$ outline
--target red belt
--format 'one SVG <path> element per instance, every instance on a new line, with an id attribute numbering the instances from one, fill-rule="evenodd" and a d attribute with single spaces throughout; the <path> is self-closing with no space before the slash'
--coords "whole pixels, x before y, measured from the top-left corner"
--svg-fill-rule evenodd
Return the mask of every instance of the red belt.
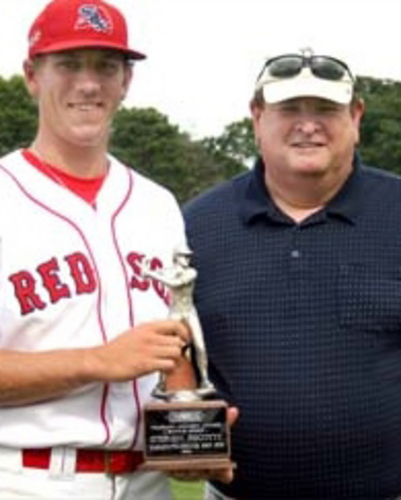
<path id="1" fill-rule="evenodd" d="M 75 472 L 99 473 L 122 474 L 134 472 L 143 462 L 143 454 L 137 451 L 119 450 L 76 449 L 76 465 Z M 22 450 L 23 466 L 29 468 L 48 469 L 50 465 L 51 452 L 51 448 L 45 448 L 43 449 L 26 449 Z"/>

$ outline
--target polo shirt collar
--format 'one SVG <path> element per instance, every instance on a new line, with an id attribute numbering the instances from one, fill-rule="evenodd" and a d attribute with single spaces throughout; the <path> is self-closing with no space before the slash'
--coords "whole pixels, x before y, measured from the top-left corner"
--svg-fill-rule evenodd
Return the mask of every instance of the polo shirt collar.
<path id="1" fill-rule="evenodd" d="M 237 178 L 236 193 L 238 202 L 239 214 L 245 223 L 250 224 L 257 219 L 263 219 L 267 218 L 273 221 L 284 220 L 283 215 L 274 203 L 264 181 L 264 165 L 262 159 L 258 157 L 252 170 L 245 175 L 245 182 L 239 182 L 241 177 Z M 363 199 L 363 190 L 361 185 L 362 169 L 361 161 L 358 154 L 354 154 L 353 169 L 350 175 L 340 190 L 324 209 L 327 216 L 332 216 L 341 218 L 350 223 L 354 223 Z"/>

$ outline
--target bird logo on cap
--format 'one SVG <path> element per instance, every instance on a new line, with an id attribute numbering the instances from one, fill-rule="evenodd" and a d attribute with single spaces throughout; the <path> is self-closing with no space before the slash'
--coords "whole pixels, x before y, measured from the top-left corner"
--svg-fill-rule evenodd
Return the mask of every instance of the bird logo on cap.
<path id="1" fill-rule="evenodd" d="M 111 18 L 107 14 L 105 10 L 96 5 L 86 4 L 88 5 L 82 5 L 79 10 L 79 17 L 75 25 L 75 29 L 82 29 L 91 28 L 97 32 L 110 33 L 113 27 Z"/>
<path id="2" fill-rule="evenodd" d="M 33 47 L 40 41 L 42 34 L 40 30 L 35 30 L 29 38 L 29 47 L 31 48 Z"/>

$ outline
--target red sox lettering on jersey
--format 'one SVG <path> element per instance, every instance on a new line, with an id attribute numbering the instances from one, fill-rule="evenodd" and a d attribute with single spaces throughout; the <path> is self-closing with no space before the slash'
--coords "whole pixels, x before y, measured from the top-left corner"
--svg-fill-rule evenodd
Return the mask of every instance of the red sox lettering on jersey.
<path id="1" fill-rule="evenodd" d="M 67 283 L 63 282 L 60 273 L 60 265 L 56 256 L 38 265 L 35 270 L 22 270 L 9 276 L 9 280 L 13 285 L 16 298 L 20 305 L 22 316 L 45 308 L 50 304 L 54 304 L 63 299 L 71 298 L 72 294 L 76 295 L 93 293 L 97 287 L 97 282 L 94 271 L 87 256 L 79 252 L 65 256 L 64 260 L 67 264 L 76 289 L 72 290 Z M 130 252 L 126 260 L 131 269 L 132 275 L 130 281 L 130 287 L 146 293 L 151 286 L 160 298 L 168 305 L 168 293 L 164 285 L 157 281 L 141 277 L 140 264 L 145 255 L 135 252 Z M 163 267 L 161 260 L 154 256 L 151 260 L 151 269 L 157 269 Z"/>
<path id="2" fill-rule="evenodd" d="M 0 346 L 7 349 L 41 351 L 96 346 L 110 341 L 136 325 L 168 317 L 169 292 L 161 283 L 141 275 L 141 259 L 151 259 L 152 269 L 171 266 L 174 249 L 185 240 L 184 225 L 178 204 L 171 193 L 110 157 L 110 169 L 96 200 L 96 209 L 64 187 L 59 185 L 35 168 L 19 150 L 0 161 L 0 197 L 2 204 L 0 215 Z M 24 406 L 1 410 L 0 445 L 31 448 L 52 446 L 56 443 L 85 448 L 100 447 L 141 449 L 143 440 L 141 409 L 151 398 L 151 391 L 157 381 L 157 374 L 153 373 L 124 383 L 92 384 L 54 399 Z M 49 243 L 48 234 L 58 235 Z"/>

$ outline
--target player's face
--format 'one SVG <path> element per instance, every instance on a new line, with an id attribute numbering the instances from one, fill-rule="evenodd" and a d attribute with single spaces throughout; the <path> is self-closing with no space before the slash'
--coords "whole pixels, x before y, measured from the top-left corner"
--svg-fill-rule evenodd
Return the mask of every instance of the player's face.
<path id="1" fill-rule="evenodd" d="M 131 80 L 132 70 L 124 59 L 123 55 L 116 51 L 93 49 L 79 49 L 42 56 L 33 62 L 29 61 L 25 63 L 25 74 L 28 88 L 37 101 L 39 109 L 39 133 L 46 141 L 59 140 L 75 145 L 93 147 L 107 145 L 110 129 L 111 121 L 121 101 L 125 96 Z"/>

